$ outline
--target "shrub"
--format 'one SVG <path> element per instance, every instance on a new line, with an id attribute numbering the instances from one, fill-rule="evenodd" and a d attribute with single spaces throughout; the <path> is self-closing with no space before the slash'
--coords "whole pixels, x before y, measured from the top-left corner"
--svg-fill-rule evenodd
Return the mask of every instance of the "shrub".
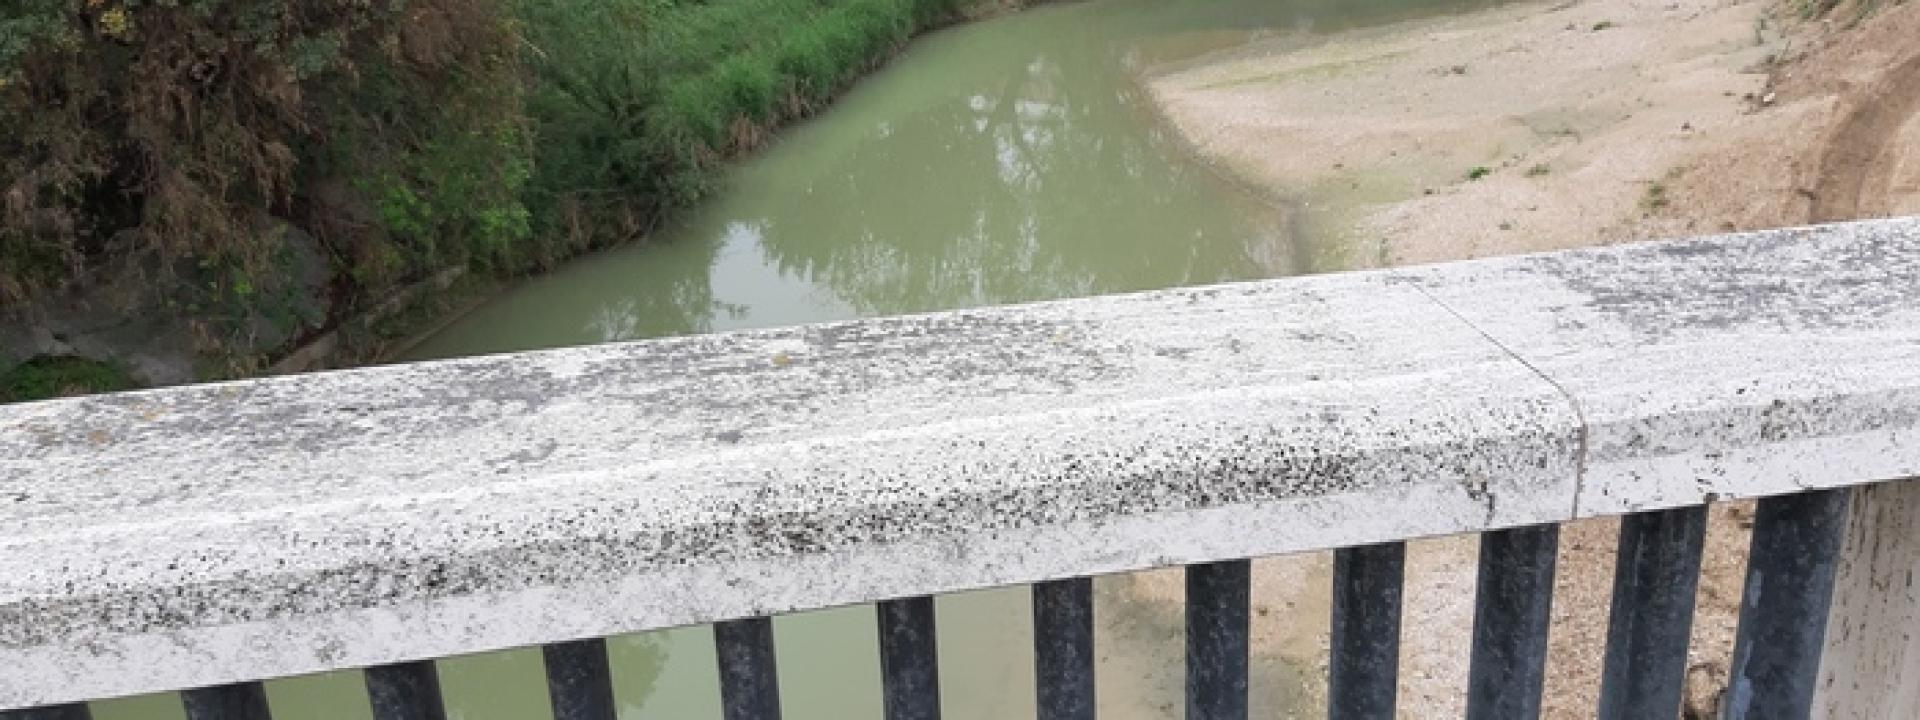
<path id="1" fill-rule="evenodd" d="M 497 248 L 503 239 L 526 235 L 515 179 L 527 173 L 518 120 L 515 45 L 497 5 L 484 0 L 20 0 L 0 10 L 0 127 L 0 244 L 0 308 L 98 272 L 139 273 L 164 283 L 182 307 L 243 309 L 262 288 L 280 282 L 283 233 L 272 231 L 284 219 L 310 231 L 347 267 L 372 257 L 395 257 L 399 272 Z M 354 179 L 363 195 L 317 193 L 327 182 Z M 379 204 L 378 222 L 368 224 L 353 208 Z"/>
<path id="2" fill-rule="evenodd" d="M 721 162 L 759 145 L 770 127 L 812 111 L 915 32 L 958 15 L 961 0 L 8 0 L 0 10 L 0 165 L 0 311 L 69 285 L 138 286 L 165 307 L 193 319 L 208 345 L 240 344 L 261 317 L 285 317 L 295 257 L 324 257 L 336 316 L 396 283 L 459 264 L 503 274 L 546 266 L 587 247 L 634 237 L 670 208 L 702 198 Z M 104 273 L 139 283 L 92 282 Z"/>
<path id="3" fill-rule="evenodd" d="M 138 386 L 122 368 L 113 365 L 67 356 L 38 357 L 0 373 L 0 403 L 32 401 L 72 395 L 133 389 Z"/>

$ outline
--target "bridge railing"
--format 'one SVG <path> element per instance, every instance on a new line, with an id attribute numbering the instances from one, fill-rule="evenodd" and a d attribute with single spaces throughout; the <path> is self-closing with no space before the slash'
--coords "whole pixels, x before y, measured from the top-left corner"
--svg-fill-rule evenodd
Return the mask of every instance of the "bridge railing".
<path id="1" fill-rule="evenodd" d="M 1920 475 L 1920 220 L 1891 220 L 1477 261 L 333 372 L 0 407 L 0 705 L 2 717 L 86 717 L 86 701 L 178 689 L 191 718 L 266 718 L 262 679 L 362 667 L 376 718 L 441 717 L 434 658 L 541 645 L 556 718 L 612 718 L 607 635 L 713 622 L 727 718 L 779 716 L 769 615 L 877 602 L 887 717 L 935 718 L 939 705 L 932 595 L 1030 583 L 1040 717 L 1091 718 L 1094 688 L 1091 576 L 1149 568 L 1187 568 L 1187 718 L 1243 718 L 1247 713 L 1249 557 L 1336 549 L 1329 690 L 1333 718 L 1391 717 L 1394 708 L 1403 540 L 1482 533 L 1467 708 L 1471 717 L 1527 717 L 1539 711 L 1558 522 L 1624 514 L 1602 689 L 1603 718 L 1672 717 L 1678 708 L 1707 503 L 1760 497 L 1728 700 L 1728 717 L 1912 717 L 1916 701 L 1916 485 L 1891 481 Z"/>

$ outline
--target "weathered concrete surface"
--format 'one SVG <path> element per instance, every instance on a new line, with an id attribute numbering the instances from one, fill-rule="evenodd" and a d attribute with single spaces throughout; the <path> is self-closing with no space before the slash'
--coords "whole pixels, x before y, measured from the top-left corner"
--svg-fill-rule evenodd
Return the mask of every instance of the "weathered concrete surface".
<path id="1" fill-rule="evenodd" d="M 1566 391 L 1585 422 L 1587 444 L 1578 516 L 1607 515 L 1920 475 L 1920 219 L 1855 223 L 1459 263 L 1409 271 L 1429 293 Z"/>
<path id="2" fill-rule="evenodd" d="M 0 407 L 0 707 L 467 652 L 835 604 L 1553 520 L 1572 505 L 1576 444 L 1575 418 L 1553 388 L 1410 285 L 1386 275 L 1347 275 L 463 360 Z"/>
<path id="3" fill-rule="evenodd" d="M 1813 713 L 1817 720 L 1904 720 L 1920 716 L 1920 633 L 1920 588 L 1916 588 L 1914 574 L 1920 567 L 1920 479 L 1878 485 L 1854 491 L 1849 527 L 1838 573 Z"/>
<path id="4" fill-rule="evenodd" d="M 117 695 L 478 651 L 722 619 L 1046 579 L 1542 523 L 1583 515 L 1912 474 L 1920 460 L 1912 429 L 1920 411 L 1920 223 L 1908 221 L 1196 289 L 481 358 L 0 407 L 0 707 Z M 1588 481 L 1578 501 L 1584 435 Z"/>

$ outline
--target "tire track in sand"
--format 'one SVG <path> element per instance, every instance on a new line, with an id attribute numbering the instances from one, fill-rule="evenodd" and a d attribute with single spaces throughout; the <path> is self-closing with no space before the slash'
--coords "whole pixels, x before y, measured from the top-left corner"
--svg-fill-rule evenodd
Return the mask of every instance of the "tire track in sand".
<path id="1" fill-rule="evenodd" d="M 1892 150 L 1904 125 L 1920 111 L 1920 52 L 1888 71 L 1883 77 L 1847 103 L 1842 116 L 1823 151 L 1813 192 L 1811 218 L 1815 222 L 1829 222 L 1886 214 L 1894 169 L 1902 155 Z"/>

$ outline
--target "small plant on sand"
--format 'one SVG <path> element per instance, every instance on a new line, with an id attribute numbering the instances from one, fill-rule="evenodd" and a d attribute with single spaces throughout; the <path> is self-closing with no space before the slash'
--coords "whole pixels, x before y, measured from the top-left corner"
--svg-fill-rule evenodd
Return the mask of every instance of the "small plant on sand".
<path id="1" fill-rule="evenodd" d="M 1671 199 L 1668 187 L 1664 183 L 1657 181 L 1649 185 L 1641 203 L 1643 210 L 1648 213 L 1654 213 L 1668 208 L 1671 204 Z"/>
<path id="2" fill-rule="evenodd" d="M 1551 169 L 1546 163 L 1540 163 L 1532 166 L 1525 172 L 1525 177 L 1540 177 L 1550 174 Z"/>
<path id="3" fill-rule="evenodd" d="M 1591 29 L 1594 33 L 1616 27 L 1616 24 L 1610 20 L 1603 20 L 1593 25 Z"/>
<path id="4" fill-rule="evenodd" d="M 1840 4 L 1840 0 L 1796 0 L 1795 4 L 1802 20 L 1810 19 L 1831 11 Z"/>
<path id="5" fill-rule="evenodd" d="M 1484 166 L 1475 166 L 1466 173 L 1466 179 L 1470 181 L 1477 181 L 1491 174 L 1492 170 L 1488 167 Z"/>

